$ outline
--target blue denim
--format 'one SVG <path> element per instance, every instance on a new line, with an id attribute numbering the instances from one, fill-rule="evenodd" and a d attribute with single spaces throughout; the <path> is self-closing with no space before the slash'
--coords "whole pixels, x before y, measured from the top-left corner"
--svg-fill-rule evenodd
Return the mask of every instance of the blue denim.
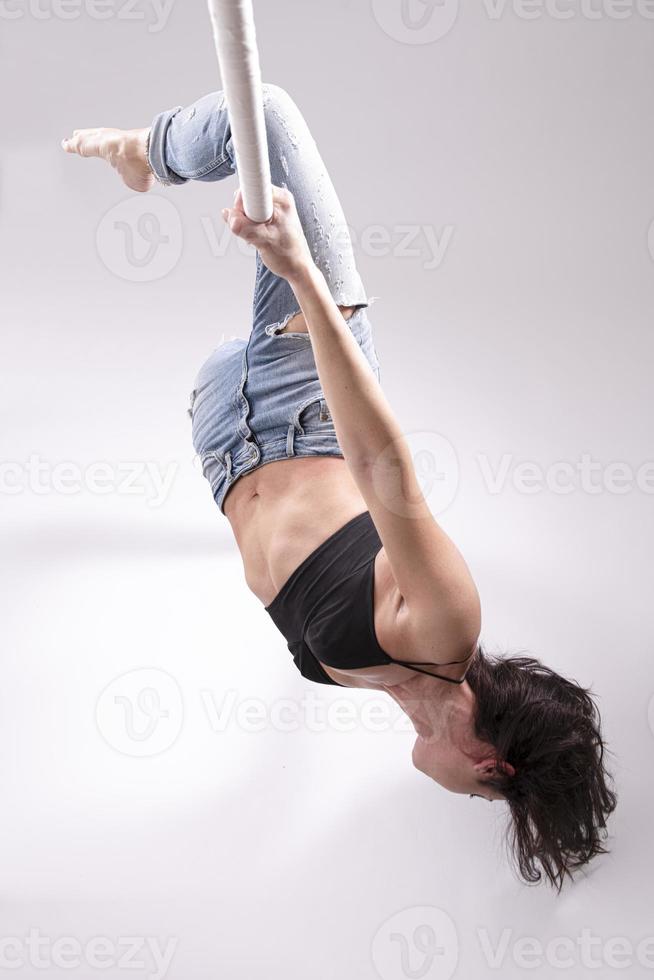
<path id="1" fill-rule="evenodd" d="M 217 505 L 223 510 L 227 492 L 241 476 L 269 462 L 301 456 L 343 456 L 318 376 L 309 334 L 279 331 L 301 310 L 289 284 L 266 268 L 257 252 L 252 329 L 248 340 L 232 339 L 215 350 L 199 371 L 191 396 L 192 438 Z M 264 85 L 264 105 L 273 184 L 287 188 L 293 193 L 299 216 L 316 265 L 321 269 L 337 305 L 357 308 L 347 323 L 378 379 L 379 367 L 366 308 L 369 304 L 355 262 L 352 245 L 342 208 L 308 126 L 288 94 L 276 86 Z M 212 93 L 185 110 L 180 107 L 160 114 L 154 121 L 149 139 L 149 162 L 160 183 L 179 184 L 189 180 L 218 181 L 236 173 L 230 124 L 222 93 Z"/>

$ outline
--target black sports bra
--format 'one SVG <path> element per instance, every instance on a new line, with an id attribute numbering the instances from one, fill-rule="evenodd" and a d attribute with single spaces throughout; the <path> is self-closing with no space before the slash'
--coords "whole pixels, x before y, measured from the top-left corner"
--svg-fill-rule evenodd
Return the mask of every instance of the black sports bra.
<path id="1" fill-rule="evenodd" d="M 383 650 L 377 640 L 374 624 L 374 562 L 383 545 L 370 515 L 367 511 L 354 518 L 324 542 L 298 566 L 266 610 L 286 640 L 296 665 L 304 677 L 315 682 L 340 686 L 328 676 L 322 665 L 342 670 L 397 664 L 453 684 L 462 684 L 465 679 L 457 680 L 424 669 L 429 666 L 441 667 L 467 662 L 473 656 L 446 664 L 417 664 L 394 659 Z"/>

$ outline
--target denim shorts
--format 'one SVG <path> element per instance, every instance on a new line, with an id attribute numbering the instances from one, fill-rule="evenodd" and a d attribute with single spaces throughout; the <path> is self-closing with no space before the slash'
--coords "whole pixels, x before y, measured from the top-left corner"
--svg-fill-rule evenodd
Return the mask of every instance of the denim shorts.
<path id="1" fill-rule="evenodd" d="M 342 456 L 329 410 L 322 391 L 308 333 L 280 332 L 300 308 L 290 285 L 267 269 L 257 253 L 252 327 L 249 339 L 230 340 L 215 350 L 199 371 L 191 397 L 193 443 L 217 504 L 223 510 L 227 492 L 239 477 L 269 462 L 301 456 Z M 336 305 L 356 309 L 347 322 L 377 378 L 380 372 L 367 313 L 368 300 L 355 263 L 350 235 L 339 199 L 313 137 L 298 107 L 284 90 L 274 85 L 263 85 L 263 101 L 273 185 L 290 189 L 314 262 L 321 271 Z M 154 174 L 163 185 L 176 185 L 191 180 L 207 182 L 224 180 L 237 172 L 229 118 L 223 92 L 206 95 L 188 108 L 177 107 L 159 114 L 151 125 L 147 156 Z"/>
<path id="2" fill-rule="evenodd" d="M 199 371 L 191 397 L 193 443 L 216 502 L 222 511 L 227 492 L 239 477 L 273 461 L 304 456 L 342 456 L 331 416 L 320 385 L 310 339 L 307 333 L 252 333 L 249 341 L 232 339 L 216 349 Z M 348 324 L 375 374 L 379 379 L 379 368 L 366 309 L 360 306 L 349 319 Z"/>

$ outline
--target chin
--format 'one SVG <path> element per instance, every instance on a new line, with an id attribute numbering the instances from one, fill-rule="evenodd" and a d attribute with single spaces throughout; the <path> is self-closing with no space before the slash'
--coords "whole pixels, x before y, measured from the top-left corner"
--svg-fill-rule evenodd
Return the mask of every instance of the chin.
<path id="1" fill-rule="evenodd" d="M 412 762 L 414 767 L 421 772 L 425 773 L 424 762 L 425 764 L 424 753 L 424 744 L 419 736 L 413 746 L 412 755 Z"/>
<path id="2" fill-rule="evenodd" d="M 419 735 L 414 744 L 412 755 L 412 761 L 415 768 L 422 773 L 438 782 L 434 772 L 435 768 L 433 755 L 434 755 L 433 745 L 431 745 Z"/>
<path id="3" fill-rule="evenodd" d="M 434 757 L 434 746 L 419 736 L 416 740 L 412 753 L 412 761 L 415 768 L 420 772 L 431 779 L 445 791 L 457 794 L 464 794 L 470 791 L 462 787 L 457 777 L 440 763 L 444 760 L 439 760 Z"/>

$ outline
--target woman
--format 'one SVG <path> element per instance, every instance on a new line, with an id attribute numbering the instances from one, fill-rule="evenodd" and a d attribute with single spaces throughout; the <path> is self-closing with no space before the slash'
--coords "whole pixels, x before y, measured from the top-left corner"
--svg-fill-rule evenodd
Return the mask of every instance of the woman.
<path id="1" fill-rule="evenodd" d="M 234 339 L 216 350 L 200 370 L 191 399 L 194 443 L 216 502 L 230 522 L 243 559 L 246 580 L 286 638 L 300 672 L 314 682 L 386 691 L 411 718 L 417 733 L 412 763 L 449 791 L 508 802 L 513 820 L 512 842 L 519 869 L 528 882 L 546 878 L 560 889 L 566 876 L 604 851 L 605 821 L 617 802 L 605 770 L 598 712 L 588 692 L 530 658 L 489 659 L 479 648 L 480 608 L 477 590 L 462 556 L 432 516 L 420 492 L 407 444 L 381 389 L 364 288 L 357 271 L 343 212 L 316 146 L 297 107 L 281 88 L 263 87 L 274 194 L 274 215 L 268 223 L 256 226 L 244 215 L 240 193 L 223 215 L 232 232 L 257 248 L 252 334 L 247 342 Z M 81 130 L 63 144 L 67 152 L 107 159 L 133 190 L 146 191 L 157 181 L 166 184 L 219 180 L 236 173 L 229 121 L 222 94 L 211 94 L 188 109 L 160 113 L 149 130 Z"/>

